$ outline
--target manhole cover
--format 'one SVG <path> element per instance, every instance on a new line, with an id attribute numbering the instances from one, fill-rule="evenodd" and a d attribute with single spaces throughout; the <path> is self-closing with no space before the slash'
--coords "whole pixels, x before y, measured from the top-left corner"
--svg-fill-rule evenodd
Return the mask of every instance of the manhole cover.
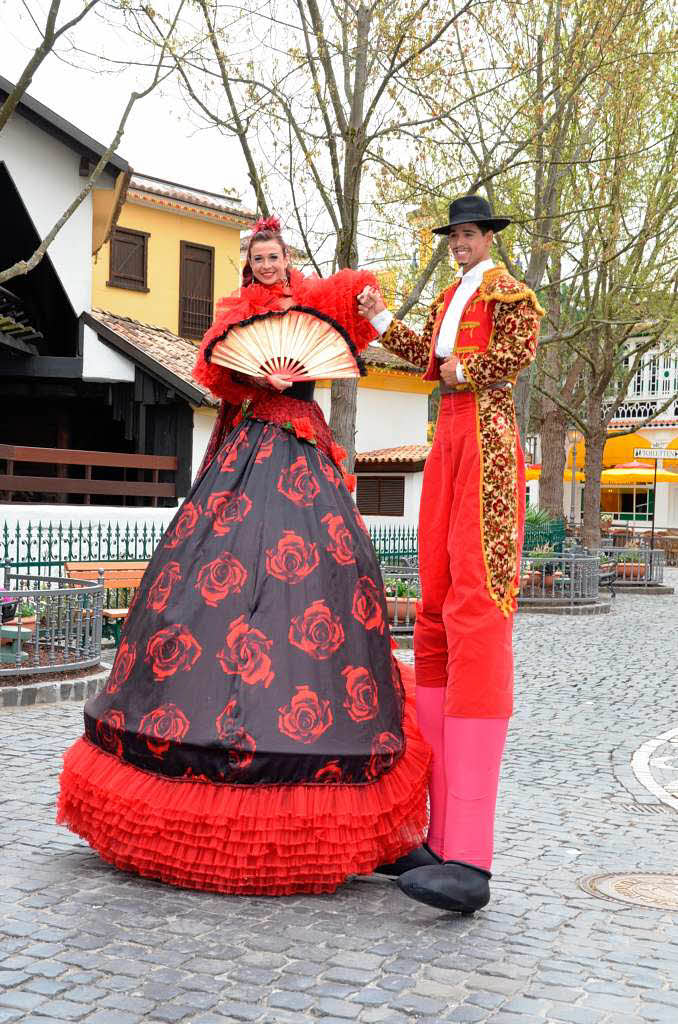
<path id="1" fill-rule="evenodd" d="M 665 910 L 678 910 L 678 876 L 658 873 L 637 873 L 635 874 L 615 874 L 599 875 L 579 880 L 578 885 L 586 892 L 599 898 L 610 899 L 629 904 Z"/>

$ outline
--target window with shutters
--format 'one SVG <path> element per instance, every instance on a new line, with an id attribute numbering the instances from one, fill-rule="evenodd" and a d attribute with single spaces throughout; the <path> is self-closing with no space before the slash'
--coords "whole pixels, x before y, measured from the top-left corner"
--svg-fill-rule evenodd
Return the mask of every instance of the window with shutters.
<path id="1" fill-rule="evenodd" d="M 357 474 L 357 494 L 356 498 L 358 510 L 364 515 L 404 516 L 404 499 L 405 481 L 404 476 L 386 475 L 382 476 Z"/>
<path id="2" fill-rule="evenodd" d="M 110 264 L 108 285 L 111 286 L 147 292 L 148 237 L 149 233 L 123 228 L 115 228 L 112 234 L 110 244 Z"/>
<path id="3" fill-rule="evenodd" d="M 200 340 L 211 324 L 213 316 L 214 248 L 181 241 L 180 253 L 179 336 Z"/>

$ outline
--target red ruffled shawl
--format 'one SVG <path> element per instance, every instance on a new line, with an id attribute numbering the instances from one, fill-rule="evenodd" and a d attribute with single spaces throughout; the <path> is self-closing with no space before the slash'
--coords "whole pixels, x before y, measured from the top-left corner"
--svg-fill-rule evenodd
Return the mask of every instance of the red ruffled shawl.
<path id="1" fill-rule="evenodd" d="M 261 392 L 254 385 L 250 387 L 234 379 L 230 371 L 206 361 L 205 352 L 209 342 L 222 334 L 228 326 L 241 322 L 255 315 L 282 308 L 283 283 L 271 287 L 254 283 L 218 301 L 215 321 L 204 336 L 193 373 L 194 378 L 216 396 L 235 406 Z M 358 314 L 356 296 L 365 286 L 379 287 L 376 278 L 370 272 L 344 269 L 326 279 L 315 277 L 304 277 L 299 271 L 290 270 L 290 290 L 295 303 L 320 312 L 336 321 L 347 331 L 358 351 L 362 351 L 378 335 L 369 322 Z"/>

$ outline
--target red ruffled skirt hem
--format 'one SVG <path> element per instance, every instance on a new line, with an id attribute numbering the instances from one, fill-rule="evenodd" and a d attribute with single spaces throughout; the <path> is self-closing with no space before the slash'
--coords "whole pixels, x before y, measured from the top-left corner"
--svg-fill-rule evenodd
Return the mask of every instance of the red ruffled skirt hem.
<path id="1" fill-rule="evenodd" d="M 420 844 L 426 836 L 430 750 L 417 730 L 411 698 L 406 703 L 405 722 L 406 750 L 393 769 L 373 784 L 358 786 L 228 786 L 196 781 L 176 781 L 139 770 L 81 738 L 65 754 L 56 819 L 86 840 L 105 860 L 120 869 L 182 887 L 227 893 L 276 895 L 333 892 L 349 875 L 370 873 L 378 864 L 390 862 Z M 411 670 L 403 669 L 406 691 L 411 689 Z"/>

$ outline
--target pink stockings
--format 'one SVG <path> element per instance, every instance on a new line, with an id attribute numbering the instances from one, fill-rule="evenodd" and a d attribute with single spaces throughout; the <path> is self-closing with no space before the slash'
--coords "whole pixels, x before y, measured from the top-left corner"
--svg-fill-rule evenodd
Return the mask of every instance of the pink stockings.
<path id="1" fill-rule="evenodd" d="M 416 702 L 419 728 L 433 751 L 432 776 L 430 786 L 430 820 L 428 842 L 432 849 L 446 860 L 459 860 L 490 870 L 493 850 L 494 817 L 501 761 L 508 728 L 508 719 L 445 717 L 443 713 L 445 701 L 445 687 L 430 687 L 416 686 Z"/>

